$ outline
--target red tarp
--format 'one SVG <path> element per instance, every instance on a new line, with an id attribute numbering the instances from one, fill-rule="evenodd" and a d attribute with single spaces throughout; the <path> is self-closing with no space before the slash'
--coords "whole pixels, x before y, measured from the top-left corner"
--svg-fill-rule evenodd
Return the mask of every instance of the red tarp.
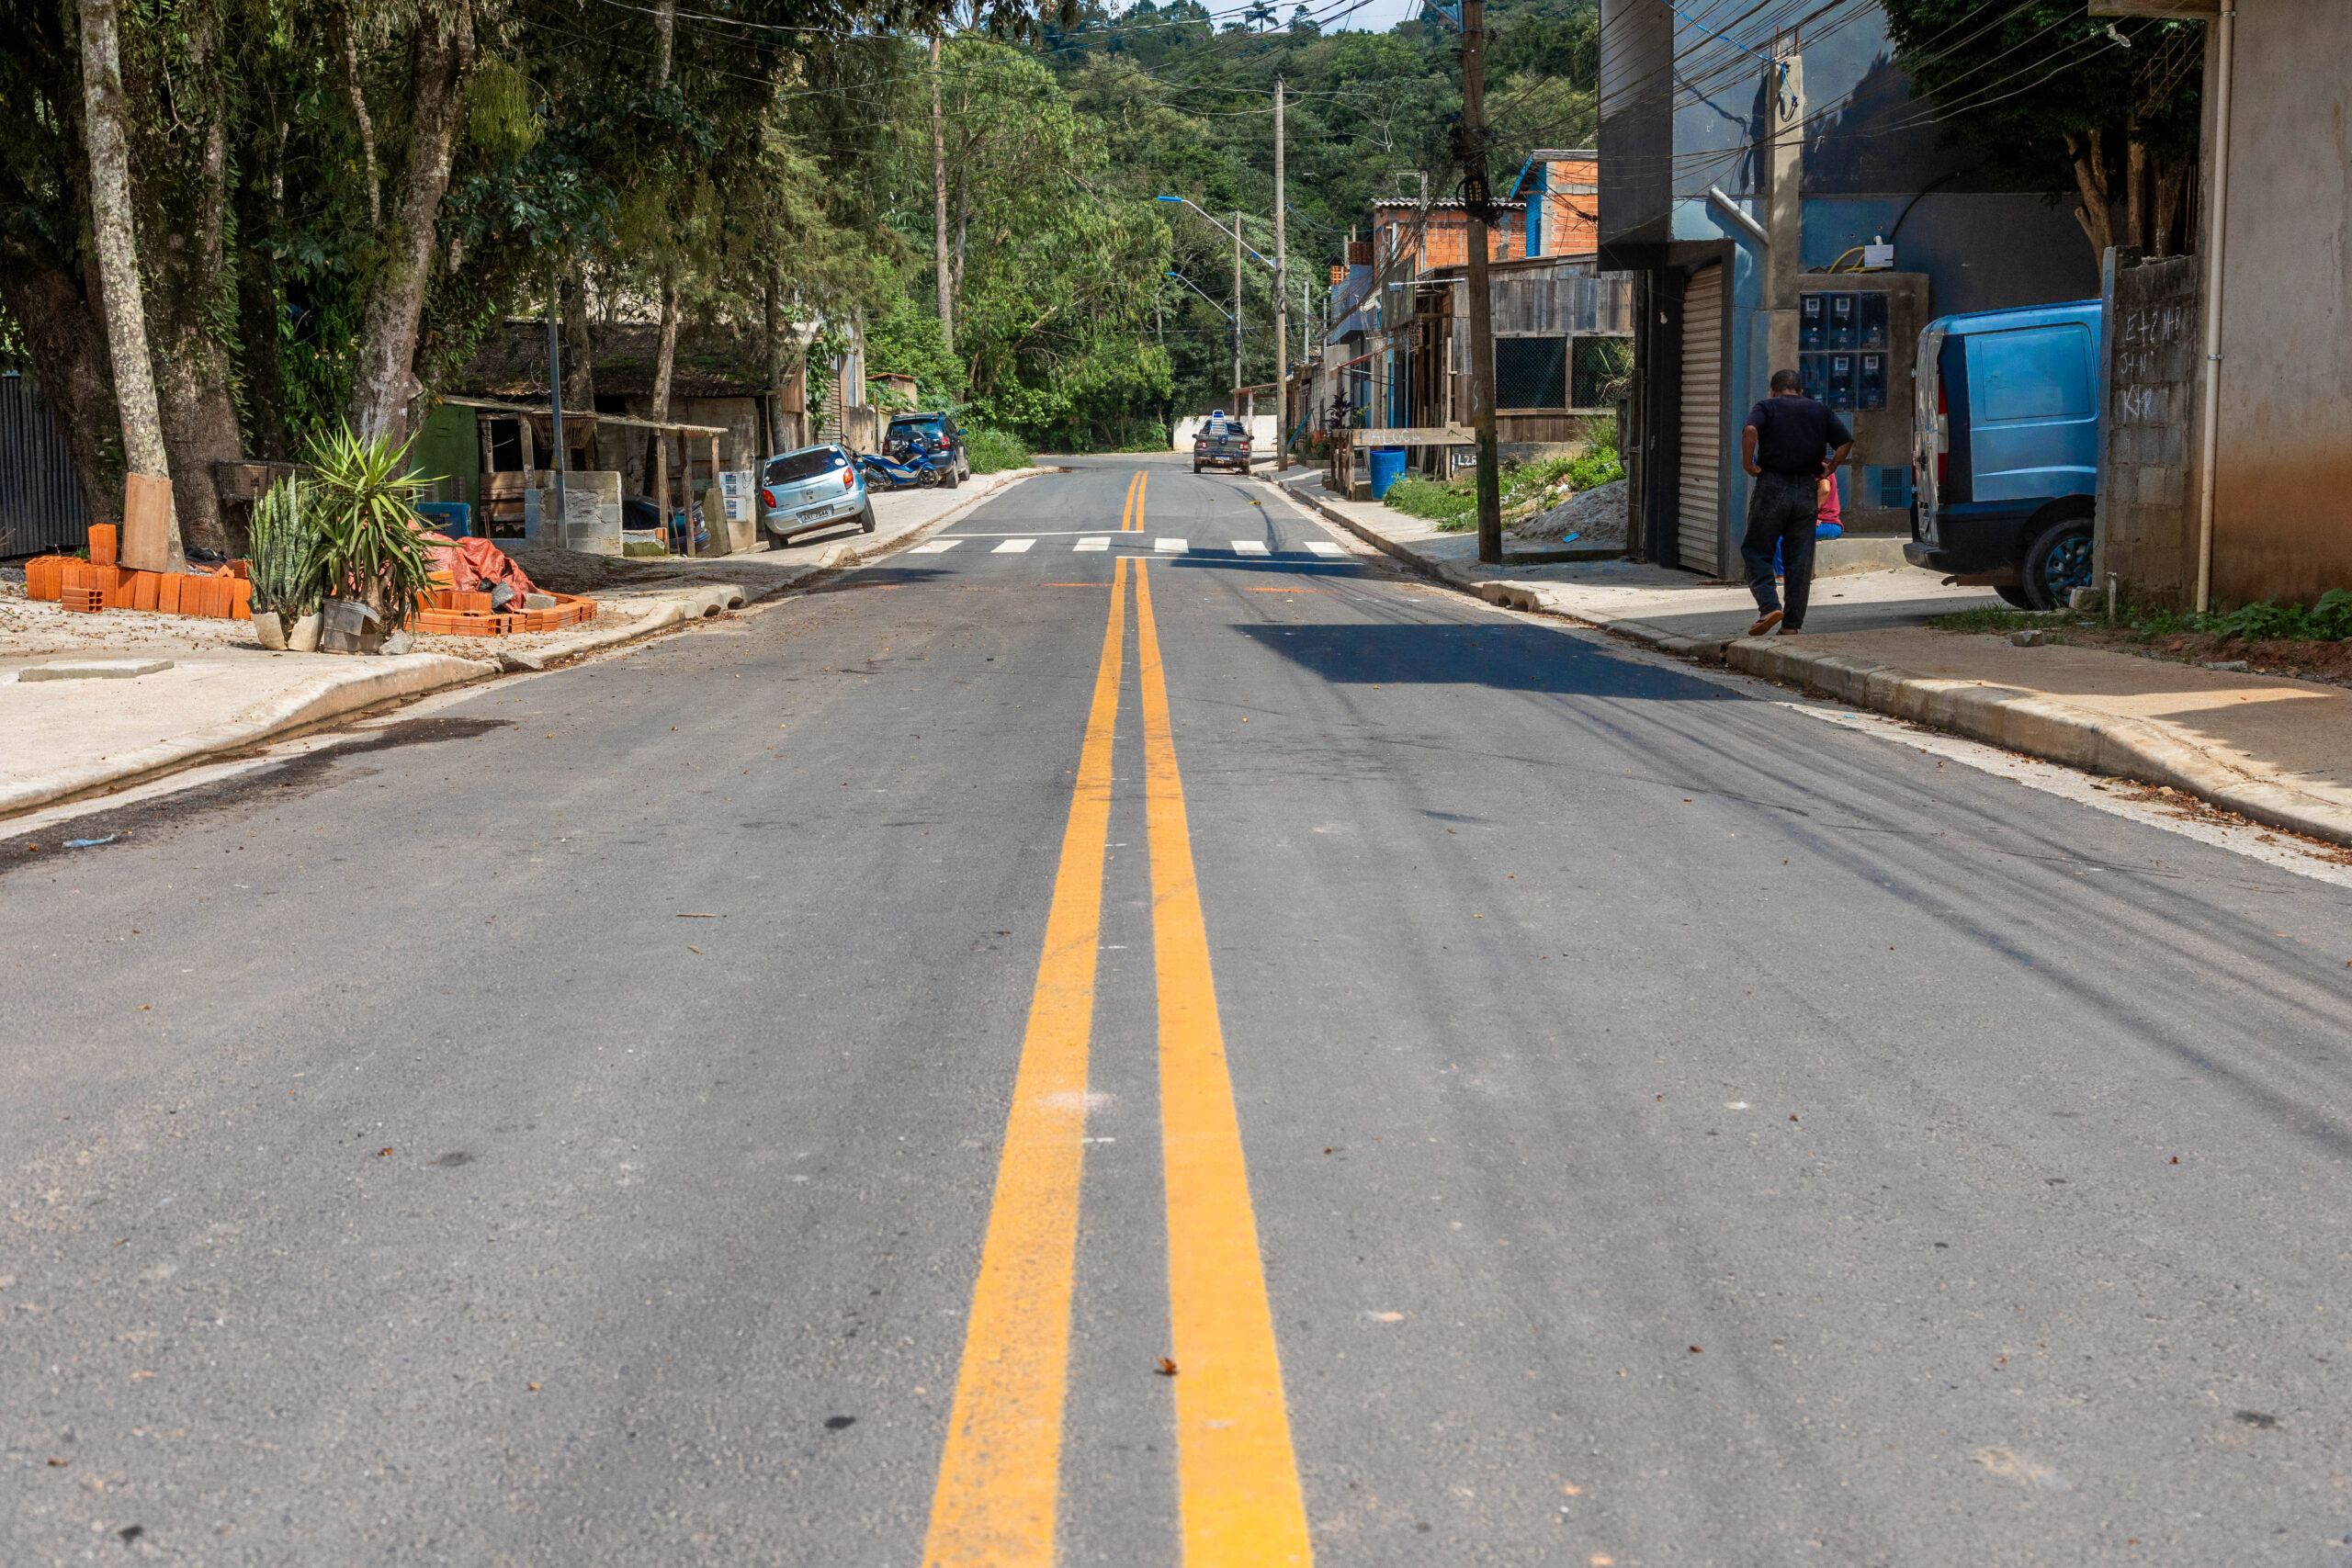
<path id="1" fill-rule="evenodd" d="M 490 540 L 472 536 L 452 541 L 440 534 L 426 534 L 434 571 L 450 573 L 457 590 L 471 592 L 491 591 L 501 582 L 512 587 L 518 602 L 522 596 L 537 591 L 526 574 Z"/>

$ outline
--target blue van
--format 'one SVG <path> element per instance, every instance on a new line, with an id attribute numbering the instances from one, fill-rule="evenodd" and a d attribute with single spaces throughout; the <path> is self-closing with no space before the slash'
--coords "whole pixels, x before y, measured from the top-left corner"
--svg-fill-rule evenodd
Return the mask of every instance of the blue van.
<path id="1" fill-rule="evenodd" d="M 2010 604 L 2040 611 L 2064 607 L 2073 588 L 2092 586 L 2094 495 L 2099 437 L 2098 374 L 2102 328 L 2101 301 L 2092 301 L 1948 316 L 1930 322 L 1921 333 L 1915 388 L 1914 509 L 1906 558 L 1914 565 L 1992 587 Z"/>

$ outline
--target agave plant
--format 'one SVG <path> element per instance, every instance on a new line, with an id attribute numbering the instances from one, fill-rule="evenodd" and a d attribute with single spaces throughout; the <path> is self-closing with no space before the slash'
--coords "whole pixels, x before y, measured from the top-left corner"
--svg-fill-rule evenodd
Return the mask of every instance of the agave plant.
<path id="1" fill-rule="evenodd" d="M 305 513 L 307 507 L 315 513 L 315 499 L 305 496 L 306 487 L 297 476 L 284 477 L 254 504 L 249 533 L 250 574 L 254 611 L 276 612 L 291 622 L 316 608 L 322 593 L 318 536 Z"/>
<path id="2" fill-rule="evenodd" d="M 309 450 L 313 472 L 300 494 L 305 516 L 318 541 L 317 581 L 327 594 L 361 601 L 376 611 L 387 627 L 405 626 L 413 615 L 417 595 L 429 585 L 430 558 L 413 502 L 434 479 L 407 473 L 408 443 L 396 444 L 386 436 L 361 437 L 346 426 L 315 436 Z"/>

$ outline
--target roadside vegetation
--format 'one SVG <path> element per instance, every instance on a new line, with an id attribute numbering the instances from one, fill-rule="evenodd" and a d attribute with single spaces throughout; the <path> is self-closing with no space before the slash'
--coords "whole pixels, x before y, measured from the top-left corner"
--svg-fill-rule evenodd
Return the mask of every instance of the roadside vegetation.
<path id="1" fill-rule="evenodd" d="M 967 429 L 965 433 L 966 448 L 971 470 L 975 474 L 985 474 L 1028 468 L 1033 464 L 1033 453 L 1018 436 L 992 429 Z"/>
<path id="2" fill-rule="evenodd" d="M 2308 606 L 2270 600 L 2222 612 L 2199 613 L 2127 604 L 2120 606 L 2115 621 L 2070 610 L 2041 613 L 1988 606 L 1932 618 L 1930 626 L 1956 632 L 2004 632 L 2021 629 L 2072 630 L 2096 628 L 2145 642 L 2181 637 L 2199 637 L 2249 642 L 2292 641 L 2333 642 L 2352 639 L 2352 592 L 2335 588 Z"/>
<path id="3" fill-rule="evenodd" d="M 1986 634 L 2041 629 L 2048 640 L 2184 663 L 2280 675 L 2352 686 L 2352 593 L 2339 588 L 2309 606 L 2270 601 L 2203 615 L 2144 605 L 2121 605 L 2113 623 L 2099 615 L 2065 611 L 2037 613 L 1989 606 L 1933 618 L 1928 625 L 1951 632 Z"/>
<path id="4" fill-rule="evenodd" d="M 1622 462 L 1612 445 L 1599 441 L 1575 457 L 1551 457 L 1505 467 L 1501 476 L 1502 517 L 1506 526 L 1565 502 L 1573 495 L 1608 484 L 1624 477 Z M 1385 505 L 1413 516 L 1430 521 L 1439 532 L 1464 532 L 1476 527 L 1476 476 L 1467 469 L 1449 483 L 1409 473 L 1396 479 L 1383 497 Z"/>

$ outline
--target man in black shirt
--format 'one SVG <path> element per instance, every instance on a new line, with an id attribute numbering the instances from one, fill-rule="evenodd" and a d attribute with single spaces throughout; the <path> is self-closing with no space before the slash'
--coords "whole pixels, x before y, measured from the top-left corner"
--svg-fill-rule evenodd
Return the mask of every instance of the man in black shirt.
<path id="1" fill-rule="evenodd" d="M 1742 433 L 1743 468 L 1755 480 L 1741 551 L 1760 615 L 1748 635 L 1761 636 L 1778 626 L 1783 635 L 1800 631 L 1808 605 L 1814 558 L 1818 487 L 1850 454 L 1853 434 L 1833 411 L 1804 393 L 1799 373 L 1783 368 L 1770 378 L 1771 396 L 1753 407 Z M 1785 619 L 1775 587 L 1775 552 L 1781 558 L 1788 602 Z"/>

